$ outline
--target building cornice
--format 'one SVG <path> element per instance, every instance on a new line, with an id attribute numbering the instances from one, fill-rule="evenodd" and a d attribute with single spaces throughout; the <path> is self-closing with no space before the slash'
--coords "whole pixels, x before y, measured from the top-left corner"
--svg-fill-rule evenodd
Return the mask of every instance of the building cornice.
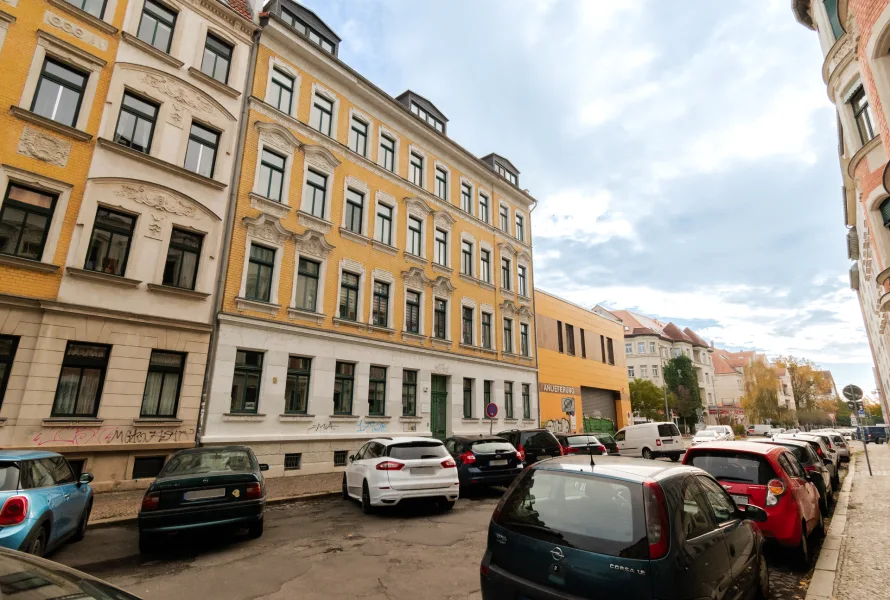
<path id="1" fill-rule="evenodd" d="M 792 10 L 794 13 L 796 20 L 804 26 L 812 30 L 816 30 L 816 28 L 809 11 L 811 2 L 811 0 L 792 0 Z"/>
<path id="2" fill-rule="evenodd" d="M 875 148 L 882 144 L 880 132 L 874 138 L 859 148 L 851 158 L 847 166 L 847 173 L 850 178 L 855 178 L 855 171 L 862 159 Z M 886 166 L 885 168 L 884 174 L 886 177 Z"/>

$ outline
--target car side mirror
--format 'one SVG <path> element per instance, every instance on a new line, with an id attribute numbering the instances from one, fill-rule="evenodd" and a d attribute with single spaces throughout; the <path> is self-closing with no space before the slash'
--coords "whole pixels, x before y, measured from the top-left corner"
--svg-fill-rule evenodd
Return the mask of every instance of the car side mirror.
<path id="1" fill-rule="evenodd" d="M 349 458 L 349 463 L 354 462 L 355 458 L 355 455 L 350 455 Z"/>
<path id="2" fill-rule="evenodd" d="M 830 458 L 823 458 L 823 462 L 825 465 L 829 465 L 833 464 Z"/>
<path id="3" fill-rule="evenodd" d="M 260 463 L 259 466 L 260 471 L 268 471 L 269 469 L 269 465 L 264 463 Z"/>
<path id="4" fill-rule="evenodd" d="M 82 473 L 78 481 L 78 485 L 85 485 L 90 483 L 95 479 L 90 473 L 86 472 Z"/>
<path id="5" fill-rule="evenodd" d="M 768 514 L 763 508 L 751 504 L 747 504 L 739 508 L 742 518 L 760 523 L 768 521 Z"/>

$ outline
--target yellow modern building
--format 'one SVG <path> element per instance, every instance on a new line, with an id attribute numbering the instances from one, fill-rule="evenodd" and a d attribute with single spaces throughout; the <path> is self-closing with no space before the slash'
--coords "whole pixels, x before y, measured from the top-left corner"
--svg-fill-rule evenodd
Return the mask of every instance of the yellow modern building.
<path id="1" fill-rule="evenodd" d="M 262 14 L 254 77 L 248 96 L 245 143 L 231 239 L 222 258 L 227 268 L 218 328 L 211 350 L 210 381 L 200 441 L 205 444 L 249 443 L 275 475 L 327 471 L 346 465 L 346 457 L 374 436 L 446 435 L 537 426 L 538 421 L 530 213 L 536 201 L 519 186 L 519 172 L 508 159 L 493 153 L 479 159 L 447 136 L 448 120 L 432 102 L 411 91 L 392 97 L 337 58 L 341 39 L 309 9 L 289 0 L 272 0 Z M 487 403 L 499 406 L 493 423 L 484 416 Z"/>
<path id="2" fill-rule="evenodd" d="M 535 290 L 540 414 L 541 423 L 556 433 L 584 432 L 584 420 L 609 419 L 617 430 L 632 423 L 632 417 L 624 342 L 624 325 L 616 316 L 599 306 L 587 309 L 536 288 Z"/>

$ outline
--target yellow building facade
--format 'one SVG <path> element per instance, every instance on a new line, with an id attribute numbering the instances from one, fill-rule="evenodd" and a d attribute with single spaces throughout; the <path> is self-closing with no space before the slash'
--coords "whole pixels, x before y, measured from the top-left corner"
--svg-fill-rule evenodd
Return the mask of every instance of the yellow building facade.
<path id="1" fill-rule="evenodd" d="M 519 173 L 506 158 L 493 154 L 478 159 L 447 137 L 447 119 L 430 101 L 410 91 L 394 99 L 336 58 L 341 40 L 311 11 L 288 0 L 276 0 L 265 7 L 247 115 L 244 150 L 218 330 L 212 350 L 210 385 L 201 441 L 206 444 L 249 443 L 275 475 L 335 470 L 345 464 L 345 457 L 375 435 L 445 435 L 536 426 L 538 422 L 530 213 L 536 201 L 517 186 Z M 488 403 L 499 407 L 493 423 L 484 416 Z"/>
<path id="2" fill-rule="evenodd" d="M 632 423 L 632 417 L 625 352 L 623 343 L 624 327 L 619 319 L 601 307 L 586 309 L 536 288 L 538 366 L 541 424 L 555 433 L 580 433 L 585 431 L 585 419 L 589 429 L 595 423 L 599 426 L 605 418 L 612 422 L 615 431 Z"/>

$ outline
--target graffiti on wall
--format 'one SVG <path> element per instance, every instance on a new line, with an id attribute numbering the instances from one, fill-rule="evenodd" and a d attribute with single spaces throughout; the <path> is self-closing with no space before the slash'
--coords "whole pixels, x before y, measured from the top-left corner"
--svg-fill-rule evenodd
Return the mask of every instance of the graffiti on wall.
<path id="1" fill-rule="evenodd" d="M 360 419 L 357 425 L 357 432 L 362 433 L 376 433 L 385 432 L 388 424 L 385 422 L 370 421 L 366 422 L 362 419 Z"/>
<path id="2" fill-rule="evenodd" d="M 49 445 L 60 445 L 71 446 L 94 445 L 167 443 L 177 443 L 195 440 L 195 428 L 165 428 L 157 429 L 126 427 L 76 427 L 74 428 L 53 428 L 37 433 L 31 441 L 39 447 Z"/>
<path id="3" fill-rule="evenodd" d="M 572 433 L 571 424 L 567 418 L 563 418 L 558 420 L 552 419 L 547 421 L 546 428 L 552 433 Z"/>
<path id="4" fill-rule="evenodd" d="M 316 433 L 323 433 L 336 432 L 338 429 L 338 425 L 335 423 L 314 422 L 309 427 L 309 432 Z"/>

